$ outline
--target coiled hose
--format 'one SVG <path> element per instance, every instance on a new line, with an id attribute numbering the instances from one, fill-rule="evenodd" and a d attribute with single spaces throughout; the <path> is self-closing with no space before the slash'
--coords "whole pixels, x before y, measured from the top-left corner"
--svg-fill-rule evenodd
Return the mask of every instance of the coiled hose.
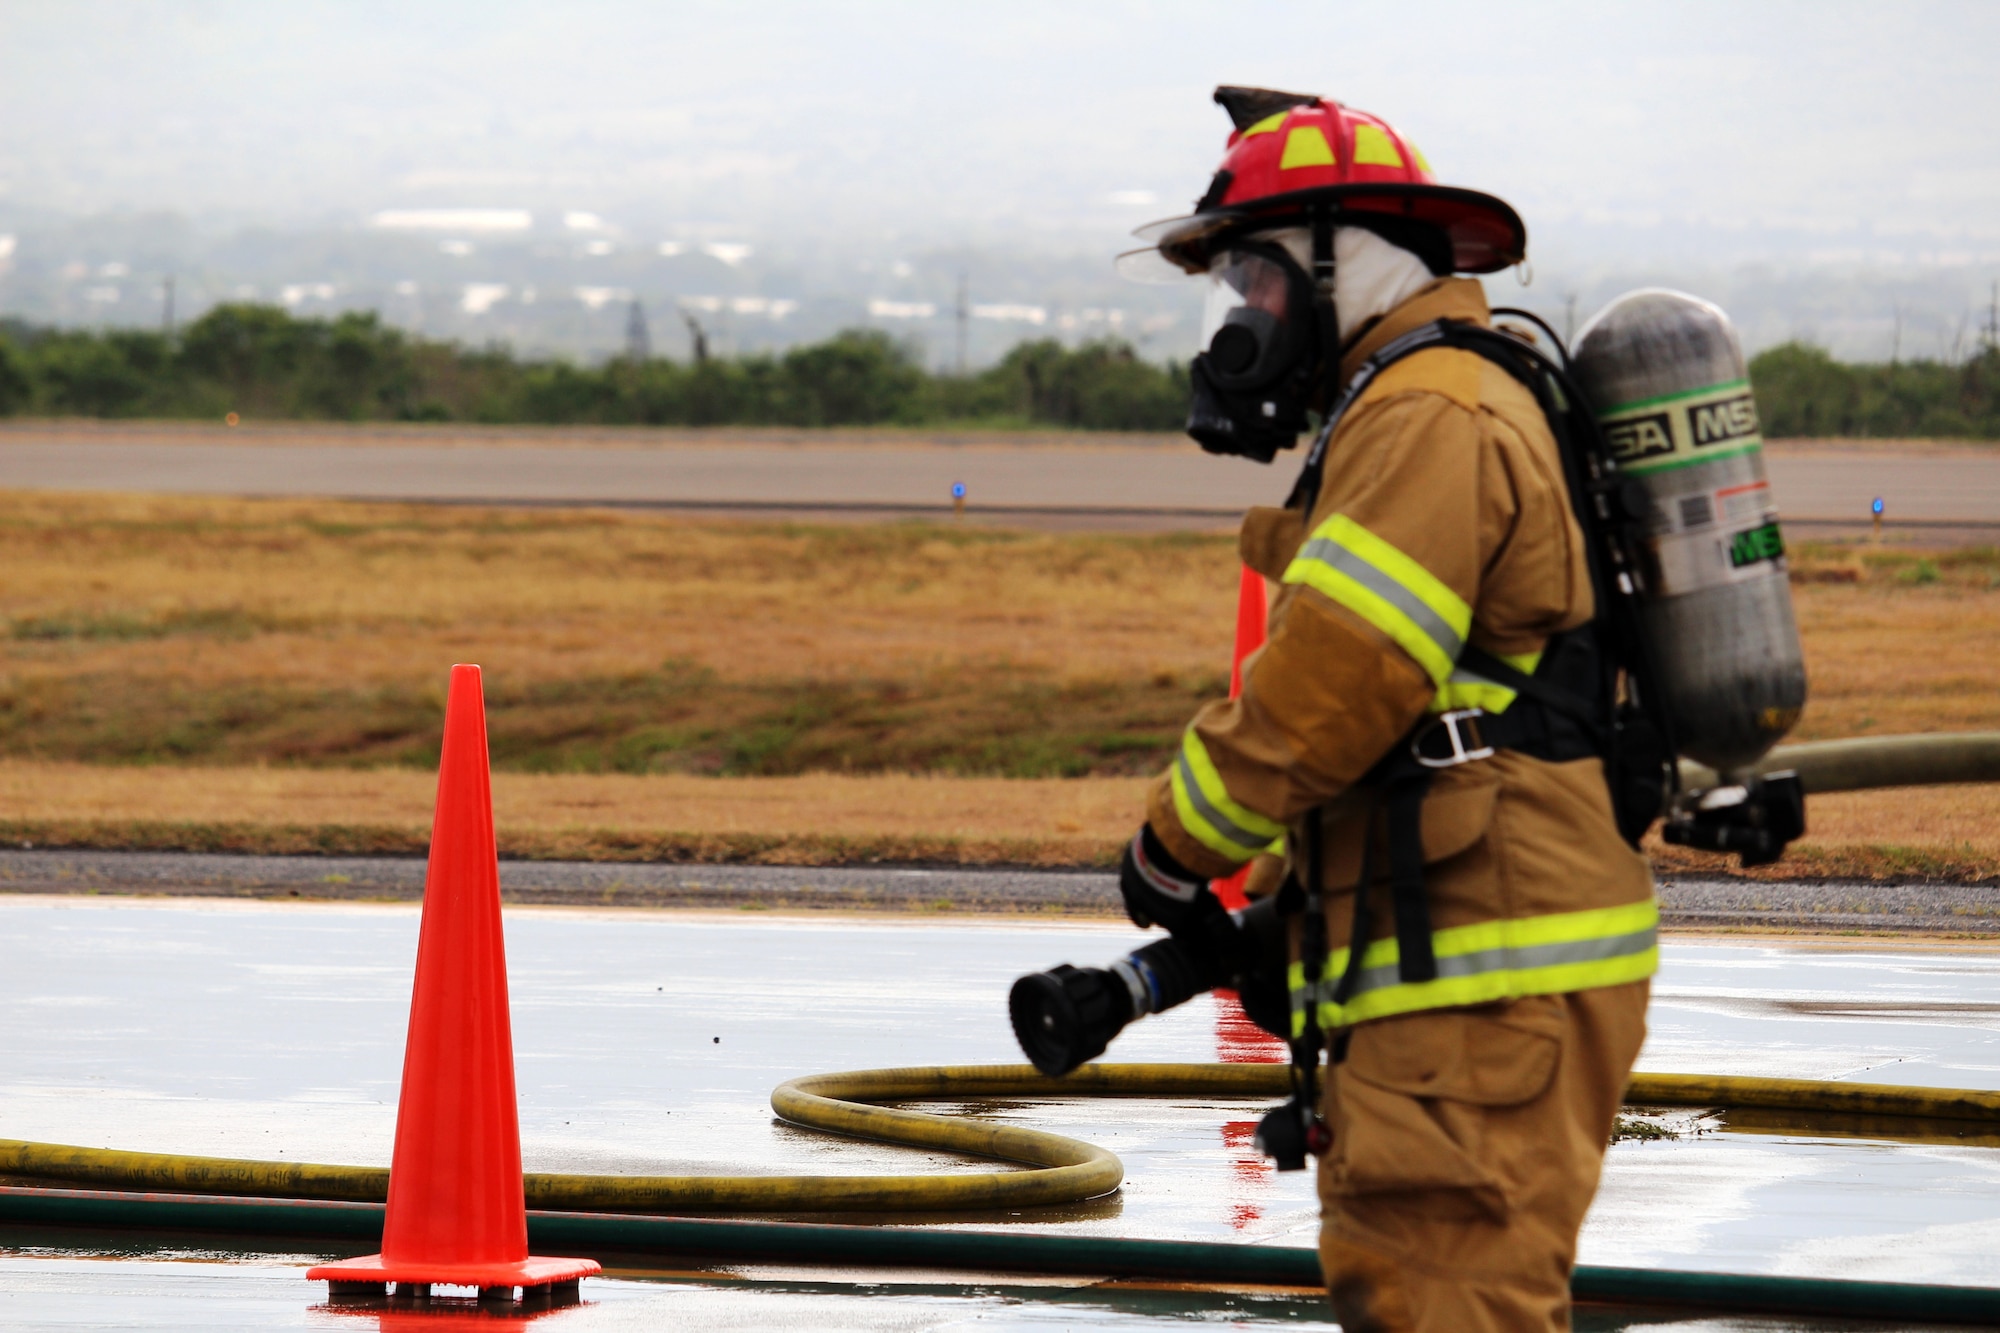
<path id="1" fill-rule="evenodd" d="M 949 1229 L 837 1225 L 633 1215 L 634 1210 L 769 1211 L 992 1209 L 1077 1201 L 1110 1192 L 1122 1180 L 1122 1163 L 1104 1149 L 1047 1132 L 871 1104 L 899 1100 L 1058 1099 L 1081 1096 L 1276 1097 L 1288 1093 L 1286 1068 L 1275 1064 L 1088 1065 L 1058 1080 L 1023 1065 L 906 1068 L 820 1075 L 791 1080 L 773 1091 L 772 1108 L 789 1123 L 837 1133 L 1024 1164 L 1028 1170 L 913 1176 L 640 1177 L 536 1174 L 525 1177 L 532 1244 L 616 1262 L 810 1263 L 1158 1278 L 1181 1282 L 1312 1287 L 1321 1282 L 1316 1252 L 1297 1247 Z M 386 1170 L 126 1152 L 0 1140 L 0 1175 L 118 1187 L 132 1192 L 0 1186 L 0 1224 L 239 1236 L 308 1238 L 348 1245 L 381 1243 Z M 2000 1290 L 1974 1287 L 1578 1266 L 1571 1279 L 1578 1301 L 1774 1314 L 2000 1326 Z M 1634 1078 L 1627 1100 L 1644 1104 L 1866 1117 L 1871 1137 L 1977 1137 L 2000 1120 L 2000 1093 L 1739 1077 L 1648 1074 Z"/>
<path id="2" fill-rule="evenodd" d="M 1110 1193 L 1122 1182 L 1123 1164 L 1107 1149 L 1047 1131 L 874 1103 L 1094 1097 L 1280 1098 L 1289 1094 L 1287 1067 L 1279 1064 L 1089 1064 L 1062 1078 L 1047 1078 L 1026 1065 L 916 1067 L 823 1074 L 790 1080 L 773 1091 L 771 1107 L 782 1120 L 802 1127 L 912 1147 L 946 1151 L 1030 1168 L 890 1176 L 641 1176 L 529 1173 L 524 1181 L 528 1207 L 544 1211 L 751 1213 L 872 1212 L 996 1210 L 1078 1202 Z M 0 1175 L 114 1189 L 311 1200 L 378 1201 L 387 1198 L 386 1168 L 245 1160 L 0 1140 Z M 1641 1105 L 1735 1108 L 1872 1117 L 1879 1137 L 1931 1137 L 1929 1122 L 1949 1122 L 1977 1135 L 1979 1126 L 2000 1126 L 2000 1093 L 1726 1076 L 1643 1074 L 1634 1077 L 1626 1100 Z"/>

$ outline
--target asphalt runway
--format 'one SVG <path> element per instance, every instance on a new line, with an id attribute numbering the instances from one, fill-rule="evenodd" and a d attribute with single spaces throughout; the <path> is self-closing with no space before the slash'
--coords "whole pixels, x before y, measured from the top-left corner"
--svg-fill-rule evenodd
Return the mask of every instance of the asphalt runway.
<path id="1" fill-rule="evenodd" d="M 1107 873 L 1016 870 L 752 866 L 502 861 L 502 898 L 511 903 L 582 907 L 687 908 L 714 910 L 923 914 L 941 917 L 981 914 L 1118 919 L 1123 916 L 1114 876 Z M 416 858 L 276 857 L 136 852 L 0 850 L 0 894 L 133 896 L 270 900 L 409 901 L 421 899 L 425 864 Z M 2000 937 L 2000 888 L 1948 884 L 1847 884 L 1834 882 L 1669 878 L 1659 884 L 1664 920 L 1671 929 L 1754 928 L 1809 932 L 1942 933 Z"/>
<path id="2" fill-rule="evenodd" d="M 645 508 L 722 514 L 845 517 L 949 515 L 953 484 L 964 484 L 971 519 L 1038 526 L 1098 528 L 1209 528 L 1229 525 L 1248 505 L 1282 503 L 1296 467 L 1291 455 L 1270 467 L 1210 456 L 1170 436 L 812 434 L 803 432 L 410 428 L 311 426 L 236 429 L 175 424 L 31 422 L 0 427 L 0 488 Z M 1786 522 L 1810 536 L 1868 530 L 1870 501 L 1883 497 L 1890 533 L 1899 539 L 1992 540 L 2000 531 L 2000 449 L 1934 446 L 1885 447 L 1780 445 L 1768 451 L 1773 491 Z"/>

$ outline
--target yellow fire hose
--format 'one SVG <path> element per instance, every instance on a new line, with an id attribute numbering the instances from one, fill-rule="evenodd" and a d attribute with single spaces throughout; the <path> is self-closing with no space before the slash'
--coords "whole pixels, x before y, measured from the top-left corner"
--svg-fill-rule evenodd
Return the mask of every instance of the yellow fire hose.
<path id="1" fill-rule="evenodd" d="M 781 1084 L 771 1095 L 772 1110 L 788 1123 L 825 1132 L 1027 1166 L 1019 1169 L 890 1176 L 638 1176 L 529 1173 L 525 1178 L 527 1207 L 547 1211 L 757 1213 L 995 1210 L 1078 1202 L 1113 1192 L 1123 1179 L 1123 1163 L 1106 1149 L 1053 1133 L 957 1115 L 887 1107 L 875 1103 L 1017 1099 L 1045 1101 L 1087 1097 L 1280 1098 L 1289 1094 L 1287 1067 L 1279 1064 L 1090 1064 L 1061 1079 L 1047 1078 L 1026 1065 L 917 1067 L 806 1076 Z M 111 1189 L 312 1200 L 381 1201 L 387 1194 L 387 1169 L 123 1151 L 0 1139 L 0 1175 Z M 1627 1091 L 1628 1104 L 1870 1117 L 1871 1137 L 1935 1137 L 1940 1121 L 1969 1139 L 1990 1136 L 2000 1124 L 2000 1093 L 1817 1081 L 1641 1073 Z"/>
<path id="2" fill-rule="evenodd" d="M 2000 732 L 1983 732 L 1904 735 L 1798 743 L 1778 747 L 1752 767 L 1760 774 L 1794 770 L 1808 794 L 1876 789 L 1905 786 L 2000 782 Z M 1715 772 L 1688 759 L 1680 762 L 1681 781 L 1690 788 L 1712 787 L 1722 779 Z"/>

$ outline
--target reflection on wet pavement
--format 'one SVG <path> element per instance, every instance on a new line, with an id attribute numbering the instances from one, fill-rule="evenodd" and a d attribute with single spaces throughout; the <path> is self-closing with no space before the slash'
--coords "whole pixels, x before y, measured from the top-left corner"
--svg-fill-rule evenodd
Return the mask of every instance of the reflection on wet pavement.
<path id="1" fill-rule="evenodd" d="M 1856 947 L 1670 942 L 1654 993 L 1650 1039 L 1641 1064 L 1647 1069 L 1852 1080 L 1894 1084 L 2000 1089 L 2000 952 L 1988 946 L 1932 953 Z"/>
<path id="2" fill-rule="evenodd" d="M 403 1333 L 531 1327 L 533 1333 L 602 1333 L 609 1330 L 702 1329 L 703 1333 L 795 1329 L 845 1333 L 957 1333 L 961 1330 L 1132 1329 L 1166 1325 L 1336 1330 L 1320 1295 L 1301 1292 L 1227 1292 L 1133 1283 L 1027 1283 L 972 1274 L 882 1275 L 881 1281 L 834 1281 L 803 1275 L 688 1275 L 664 1280 L 609 1276 L 588 1281 L 584 1304 L 531 1317 L 482 1316 L 465 1301 L 440 1301 L 437 1308 L 353 1311 L 331 1308 L 305 1295 L 298 1268 L 263 1262 L 115 1260 L 22 1256 L 0 1264 L 7 1300 L 0 1313 L 8 1328 L 65 1329 L 103 1328 L 314 1329 L 327 1333 Z M 1833 1333 L 1883 1327 L 1874 1323 L 1711 1317 L 1581 1306 L 1573 1323 L 1577 1333 Z M 1903 1333 L 1927 1333 L 1927 1326 L 1902 1325 Z"/>
<path id="3" fill-rule="evenodd" d="M 1849 1137 L 1881 1126 L 1836 1116 L 1791 1128 L 1770 1113 L 1733 1112 L 1721 1134 L 1615 1146 L 1584 1234 L 1581 1262 L 1983 1285 L 2000 1284 L 2000 1156 L 1991 1137 L 1933 1124 L 1904 1126 L 1948 1141 L 1891 1143 Z M 1988 948 L 1930 952 L 1669 940 L 1655 992 L 1643 1069 L 1829 1079 L 1903 1085 L 2000 1089 L 2000 953 Z"/>
<path id="4" fill-rule="evenodd" d="M 507 912 L 524 1144 L 530 1170 L 680 1173 L 952 1170 L 957 1158 L 829 1138 L 773 1124 L 766 1099 L 775 1083 L 799 1073 L 892 1065 L 1018 1061 L 1003 1003 L 1014 976 L 1058 962 L 1103 963 L 1141 938 L 1121 926 L 524 909 Z M 0 1050 L 0 1136 L 281 1159 L 387 1162 L 418 914 L 410 905 L 300 905 L 0 900 Z M 1889 1143 L 1865 1138 L 1872 1125 L 1819 1122 L 1807 1129 L 1736 1113 L 1714 1133 L 1615 1144 L 1584 1240 L 1583 1262 L 2000 1285 L 2000 1155 L 1989 1140 Z M 1643 1068 L 2000 1089 L 2000 950 L 1925 951 L 1670 939 Z M 1249 1146 L 1258 1104 L 1111 1101 L 983 1105 L 976 1111 L 1100 1142 L 1126 1160 L 1127 1184 L 1118 1197 L 1065 1210 L 923 1221 L 1306 1246 L 1317 1227 L 1309 1174 L 1278 1175 Z M 824 1295 L 784 1282 L 727 1290 L 706 1285 L 671 1288 L 674 1324 L 896 1328 L 1145 1322 L 1175 1312 L 1194 1322 L 1315 1322 L 1318 1305 L 1208 1306 L 1175 1292 L 1164 1308 L 1137 1308 L 1128 1294 L 1024 1303 L 1014 1289 L 924 1295 L 899 1282 L 844 1323 L 829 1323 Z M 107 1323 L 121 1283 L 192 1292 L 225 1273 L 247 1326 L 310 1326 L 296 1267 L 119 1263 L 18 1255 L 0 1260 L 7 1309 L 46 1311 L 48 1326 Z M 1225 1002 L 1207 997 L 1125 1033 L 1107 1058 L 1133 1060 L 1277 1059 L 1283 1053 Z M 657 1325 L 665 1290 L 653 1283 L 607 1282 L 549 1326 Z M 80 1283 L 104 1294 L 87 1320 L 61 1293 Z M 1646 1327 L 1760 1329 L 1774 1324 L 1680 1321 Z M 138 1322 L 172 1325 L 174 1301 L 163 1296 Z"/>

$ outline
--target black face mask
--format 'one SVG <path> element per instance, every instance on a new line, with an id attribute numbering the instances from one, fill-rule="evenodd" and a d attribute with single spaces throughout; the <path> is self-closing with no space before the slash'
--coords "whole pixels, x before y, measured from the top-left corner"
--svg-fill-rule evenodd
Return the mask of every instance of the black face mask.
<path id="1" fill-rule="evenodd" d="M 1246 241 L 1216 255 L 1208 274 L 1211 285 L 1204 329 L 1209 335 L 1207 349 L 1194 359 L 1191 369 L 1193 393 L 1187 431 L 1207 452 L 1248 457 L 1268 464 L 1279 450 L 1293 447 L 1308 425 L 1306 413 L 1313 393 L 1319 341 L 1311 286 L 1302 270 L 1280 246 Z"/>

